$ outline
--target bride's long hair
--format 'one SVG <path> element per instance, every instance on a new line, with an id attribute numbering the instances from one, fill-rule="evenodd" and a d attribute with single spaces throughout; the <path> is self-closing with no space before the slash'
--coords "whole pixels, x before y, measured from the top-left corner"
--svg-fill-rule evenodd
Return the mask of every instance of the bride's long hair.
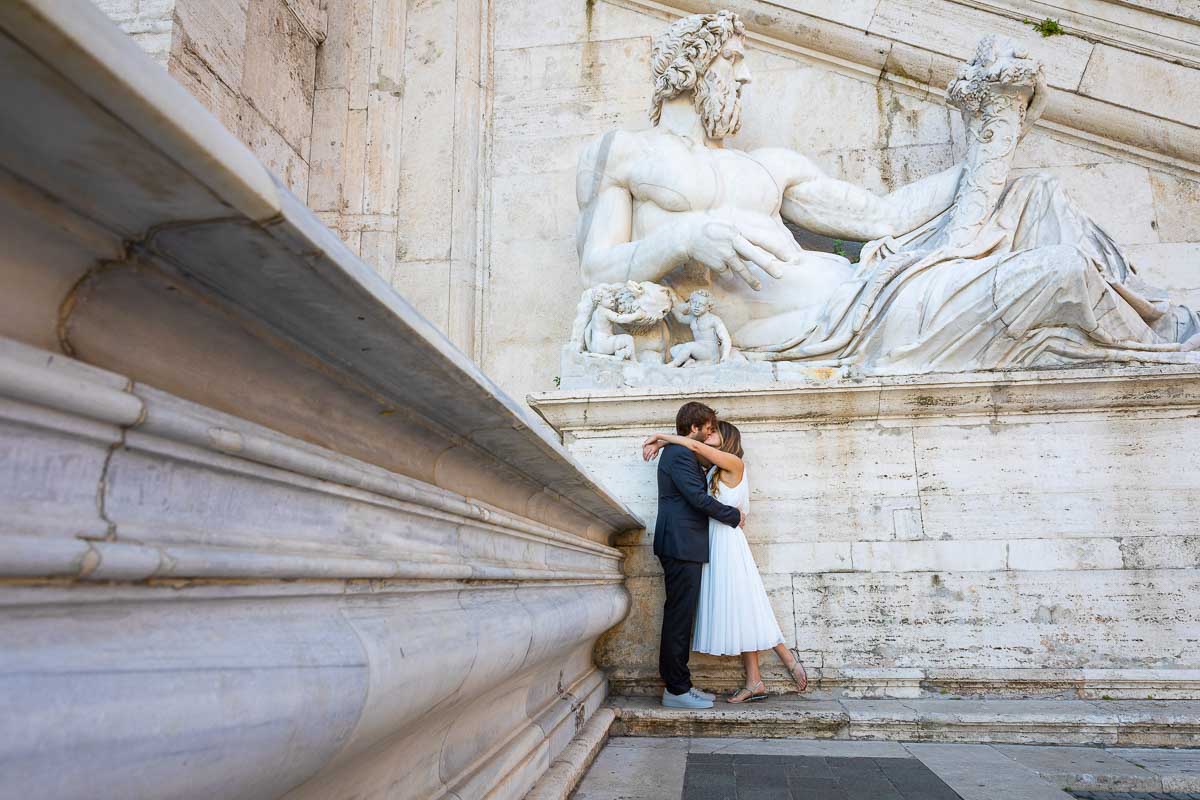
<path id="1" fill-rule="evenodd" d="M 737 456 L 741 460 L 744 456 L 744 452 L 742 447 L 740 430 L 732 424 L 720 419 L 717 424 L 717 431 L 721 438 L 721 443 L 717 449 Z M 719 481 L 721 470 L 716 468 L 713 473 L 710 489 L 712 496 L 719 495 Z"/>

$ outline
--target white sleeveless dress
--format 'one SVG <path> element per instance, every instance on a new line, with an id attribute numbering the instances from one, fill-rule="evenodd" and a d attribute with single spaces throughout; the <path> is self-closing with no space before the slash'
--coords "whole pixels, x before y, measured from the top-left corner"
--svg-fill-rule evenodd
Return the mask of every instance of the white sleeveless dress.
<path id="1" fill-rule="evenodd" d="M 714 655 L 735 655 L 749 651 L 768 650 L 785 640 L 770 604 L 760 575 L 742 530 L 710 519 L 709 524 L 710 559 L 703 567 L 698 610 L 695 622 L 692 646 L 693 650 Z M 731 488 L 721 484 L 718 499 L 747 513 L 749 508 L 749 477 L 746 469 L 738 486 Z"/>

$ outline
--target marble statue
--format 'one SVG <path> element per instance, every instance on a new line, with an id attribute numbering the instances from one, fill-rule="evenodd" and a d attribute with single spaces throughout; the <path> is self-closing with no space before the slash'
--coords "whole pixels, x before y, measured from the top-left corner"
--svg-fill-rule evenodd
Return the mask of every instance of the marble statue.
<path id="1" fill-rule="evenodd" d="M 879 374 L 1042 367 L 1105 361 L 1200 362 L 1200 318 L 1140 281 L 1118 245 L 1089 219 L 1051 176 L 1008 177 L 1017 142 L 1044 108 L 1046 92 L 1041 65 L 1010 43 L 987 36 L 947 89 L 948 100 L 964 117 L 969 146 L 964 163 L 882 195 L 826 175 L 802 154 L 780 147 L 743 152 L 722 145 L 741 126 L 741 88 L 752 79 L 744 60 L 744 26 L 736 14 L 724 11 L 683 17 L 655 40 L 652 53 L 654 84 L 650 129 L 607 132 L 592 142 L 580 157 L 577 179 L 579 258 L 587 284 L 660 283 L 682 296 L 704 288 L 720 309 L 734 347 L 752 361 L 798 361 L 815 366 L 850 366 Z M 868 242 L 857 265 L 840 256 L 801 249 L 783 220 L 828 237 Z"/>
<path id="2" fill-rule="evenodd" d="M 680 323 L 689 326 L 693 340 L 675 345 L 670 349 L 671 357 L 670 366 L 679 367 L 695 364 L 712 364 L 728 361 L 732 354 L 731 338 L 723 321 L 712 311 L 714 304 L 712 294 L 704 290 L 697 290 L 692 293 L 687 303 L 679 303 L 672 308 L 672 315 Z"/>
<path id="3" fill-rule="evenodd" d="M 623 359 L 632 360 L 634 355 L 634 339 L 627 334 L 616 333 L 613 327 L 614 323 L 635 322 L 639 316 L 635 313 L 620 314 L 617 310 L 617 299 L 615 291 L 607 287 L 598 287 L 593 294 L 592 311 L 584 330 L 584 340 L 587 351 L 598 354 L 611 355 Z"/>
<path id="4" fill-rule="evenodd" d="M 584 291 L 579 302 L 568 349 L 575 353 L 586 353 L 649 364 L 663 364 L 669 347 L 670 336 L 666 319 L 678 301 L 673 291 L 666 287 L 649 282 L 628 281 L 623 283 L 600 284 Z M 618 334 L 614 329 L 615 323 L 626 332 Z"/>

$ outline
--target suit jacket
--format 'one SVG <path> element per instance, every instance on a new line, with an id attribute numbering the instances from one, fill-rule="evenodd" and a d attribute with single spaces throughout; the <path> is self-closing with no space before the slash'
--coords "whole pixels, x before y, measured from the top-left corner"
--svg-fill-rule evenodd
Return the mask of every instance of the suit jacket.
<path id="1" fill-rule="evenodd" d="M 734 528 L 740 521 L 740 510 L 721 503 L 708 494 L 704 474 L 694 453 L 684 446 L 669 443 L 661 452 L 657 471 L 658 491 L 658 508 L 653 549 L 656 556 L 696 562 L 707 562 L 709 557 L 708 519 L 713 518 Z"/>

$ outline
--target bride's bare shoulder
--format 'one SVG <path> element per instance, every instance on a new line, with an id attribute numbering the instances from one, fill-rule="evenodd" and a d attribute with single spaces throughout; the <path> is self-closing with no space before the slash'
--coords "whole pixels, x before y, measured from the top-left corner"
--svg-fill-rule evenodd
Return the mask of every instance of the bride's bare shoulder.
<path id="1" fill-rule="evenodd" d="M 748 472 L 746 467 L 743 462 L 742 472 L 739 480 L 731 484 L 726 482 L 726 475 L 723 471 L 720 481 L 722 485 L 730 489 L 738 488 L 740 486 L 748 480 Z"/>

